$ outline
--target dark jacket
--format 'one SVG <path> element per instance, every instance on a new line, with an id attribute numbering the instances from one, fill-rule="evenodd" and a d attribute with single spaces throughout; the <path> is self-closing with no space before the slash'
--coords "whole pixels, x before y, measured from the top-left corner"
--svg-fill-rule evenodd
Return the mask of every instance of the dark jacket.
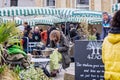
<path id="1" fill-rule="evenodd" d="M 69 67 L 71 60 L 68 54 L 69 46 L 68 40 L 66 38 L 62 32 L 61 33 L 60 37 L 59 48 L 57 44 L 56 44 L 52 41 L 50 41 L 50 46 L 53 48 L 58 48 L 58 50 L 62 55 L 62 65 L 64 70 L 65 68 Z"/>
<path id="2" fill-rule="evenodd" d="M 100 35 L 97 31 L 96 35 L 96 39 L 99 40 L 100 40 Z"/>
<path id="3" fill-rule="evenodd" d="M 113 27 L 115 28 L 111 28 L 109 31 L 109 33 L 116 34 L 120 34 L 120 28 L 118 27 Z"/>
<path id="4" fill-rule="evenodd" d="M 70 37 L 72 38 L 76 36 L 77 34 L 76 29 L 72 29 L 71 31 L 70 29 Z"/>
<path id="5" fill-rule="evenodd" d="M 33 38 L 34 42 L 40 42 L 41 41 L 41 37 L 39 32 L 34 32 L 33 34 Z"/>
<path id="6" fill-rule="evenodd" d="M 110 16 L 108 20 L 106 23 L 103 19 L 102 24 L 102 30 L 101 39 L 103 40 L 108 34 L 111 24 L 110 25 L 111 20 Z"/>

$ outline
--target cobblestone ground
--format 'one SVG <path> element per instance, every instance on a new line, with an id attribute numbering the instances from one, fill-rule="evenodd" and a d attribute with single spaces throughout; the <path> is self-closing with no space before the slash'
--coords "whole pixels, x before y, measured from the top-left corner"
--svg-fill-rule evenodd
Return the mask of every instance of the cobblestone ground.
<path id="1" fill-rule="evenodd" d="M 64 80 L 64 73 L 68 73 L 74 75 L 75 73 L 75 68 L 74 63 L 71 63 L 69 68 L 68 68 L 65 70 L 62 69 L 61 72 L 56 75 L 58 76 L 52 79 L 54 80 Z"/>

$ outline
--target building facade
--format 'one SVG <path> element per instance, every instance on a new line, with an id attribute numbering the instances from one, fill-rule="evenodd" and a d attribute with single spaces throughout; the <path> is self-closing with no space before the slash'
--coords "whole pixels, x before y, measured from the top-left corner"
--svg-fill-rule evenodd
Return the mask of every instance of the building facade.
<path id="1" fill-rule="evenodd" d="M 105 11 L 111 13 L 112 11 L 112 5 L 116 3 L 120 3 L 120 0 L 0 0 L 0 7 L 8 7 L 12 6 L 27 7 L 36 7 L 34 6 L 40 7 L 44 7 L 59 8 L 74 8 L 81 9 L 90 10 L 101 11 Z"/>
<path id="2" fill-rule="evenodd" d="M 101 11 L 105 11 L 111 13 L 112 11 L 112 5 L 116 3 L 120 3 L 120 0 L 36 0 L 36 6 L 45 7 L 60 8 L 74 8 L 81 9 L 90 10 Z"/>
<path id="3" fill-rule="evenodd" d="M 23 7 L 35 7 L 36 5 L 36 4 L 35 0 L 0 0 L 0 7 L 10 7 L 14 6 Z"/>

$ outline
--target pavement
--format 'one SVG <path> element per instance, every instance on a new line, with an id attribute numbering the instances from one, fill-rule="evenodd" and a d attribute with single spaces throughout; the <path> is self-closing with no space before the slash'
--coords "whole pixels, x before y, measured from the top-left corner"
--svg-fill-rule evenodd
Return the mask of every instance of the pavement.
<path id="1" fill-rule="evenodd" d="M 66 73 L 70 74 L 75 75 L 75 64 L 73 63 L 71 63 L 69 68 L 68 68 L 65 70 L 62 69 L 57 75 L 54 79 L 53 77 L 53 80 L 64 80 L 64 74 Z"/>

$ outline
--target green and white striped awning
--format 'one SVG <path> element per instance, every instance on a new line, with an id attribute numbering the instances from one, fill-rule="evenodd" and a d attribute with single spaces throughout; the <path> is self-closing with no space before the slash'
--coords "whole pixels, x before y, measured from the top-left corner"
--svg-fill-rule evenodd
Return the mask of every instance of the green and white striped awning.
<path id="1" fill-rule="evenodd" d="M 40 15 L 44 15 L 44 17 L 36 19 L 32 18 L 33 19 L 28 18 L 30 19 L 20 20 L 21 19 L 15 20 L 14 21 L 18 24 L 23 24 L 24 21 L 26 21 L 30 24 L 28 25 L 43 24 L 51 24 L 63 22 L 86 22 L 90 24 L 92 24 L 101 23 L 102 19 L 102 12 L 92 11 L 87 11 L 76 9 L 60 8 L 62 9 L 58 8 L 60 9 L 55 8 L 57 9 L 49 8 L 33 7 L 11 7 L 7 8 L 0 8 L 0 15 L 1 17 L 8 16 L 24 16 L 22 15 L 26 16 L 37 15 L 35 16 Z M 3 17 L 3 22 L 12 21 L 12 19 L 4 19 Z M 49 17 L 46 17 L 47 16 Z"/>
<path id="2" fill-rule="evenodd" d="M 8 18 L 2 18 L 2 22 L 5 23 L 7 23 L 9 21 L 14 21 L 12 19 Z M 23 21 L 21 20 L 14 20 L 16 24 L 19 24 L 17 25 L 23 24 Z"/>
<path id="3" fill-rule="evenodd" d="M 102 12 L 95 11 L 91 11 L 79 10 L 74 10 L 73 14 L 71 15 L 74 16 L 85 17 L 89 17 L 94 18 L 92 17 L 98 18 L 102 18 Z"/>
<path id="4" fill-rule="evenodd" d="M 63 15 L 61 17 L 57 16 L 56 17 L 60 18 L 58 19 L 53 23 L 67 22 L 85 22 L 89 24 L 101 24 L 102 20 L 102 12 L 92 11 L 87 11 L 76 9 L 59 9 L 61 10 L 60 15 Z"/>
<path id="5" fill-rule="evenodd" d="M 55 9 L 49 8 L 35 7 L 6 7 L 8 8 L 4 7 L 6 8 L 0 8 L 0 16 L 24 16 L 37 15 L 55 15 L 60 13 Z"/>
<path id="6" fill-rule="evenodd" d="M 44 24 L 53 25 L 54 24 L 52 19 L 44 17 L 45 18 L 36 18 L 28 20 L 25 20 L 29 23 L 33 22 L 31 23 L 34 23 L 30 25 L 40 24 Z"/>
<path id="7" fill-rule="evenodd" d="M 120 10 L 120 4 L 118 3 L 114 4 L 112 6 L 112 12 Z"/>
<path id="8" fill-rule="evenodd" d="M 96 18 L 98 19 L 94 18 L 89 17 L 91 18 L 85 17 L 73 17 L 65 19 L 61 19 L 55 20 L 57 21 L 53 23 L 67 22 L 76 22 L 80 23 L 81 22 L 85 22 L 89 24 L 101 24 L 102 20 L 101 18 Z"/>
<path id="9" fill-rule="evenodd" d="M 58 17 L 60 19 L 55 20 L 54 24 L 55 23 L 66 22 L 85 22 L 89 24 L 101 24 L 102 20 L 102 12 L 88 11 L 77 11 L 76 13 L 76 10 L 72 10 L 74 11 L 70 11 L 72 12 L 69 14 L 73 16 L 60 18 Z M 68 10 L 68 12 L 69 12 L 69 11 Z"/>
<path id="10" fill-rule="evenodd" d="M 33 26 L 37 24 L 44 24 L 53 25 L 54 24 L 52 20 L 51 19 L 39 18 L 35 19 L 37 18 L 32 18 L 34 19 L 30 19 L 20 20 L 14 20 L 17 25 L 22 25 L 25 21 L 28 22 L 29 25 Z M 14 21 L 11 19 L 4 18 L 3 17 L 2 22 L 5 23 L 9 21 Z"/>
<path id="11" fill-rule="evenodd" d="M 65 8 L 60 8 L 62 9 L 59 8 L 55 10 L 59 11 L 57 12 L 60 14 L 56 16 L 59 18 L 67 18 L 72 16 L 75 9 Z"/>

